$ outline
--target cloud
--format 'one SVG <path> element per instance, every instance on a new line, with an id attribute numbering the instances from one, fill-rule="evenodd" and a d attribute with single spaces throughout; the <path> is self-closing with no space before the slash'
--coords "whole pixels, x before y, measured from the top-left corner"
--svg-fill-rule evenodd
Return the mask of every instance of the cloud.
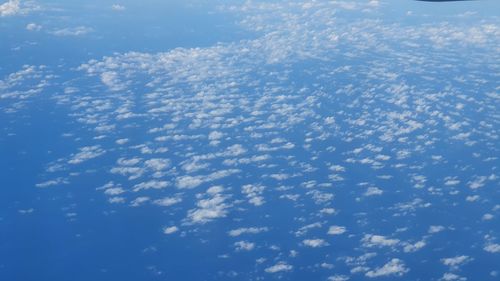
<path id="1" fill-rule="evenodd" d="M 433 225 L 429 227 L 428 232 L 430 234 L 438 233 L 444 231 L 446 228 L 444 226 L 438 225 Z"/>
<path id="2" fill-rule="evenodd" d="M 348 281 L 350 278 L 348 276 L 344 275 L 334 275 L 336 276 L 331 276 L 326 280 L 331 281 Z"/>
<path id="3" fill-rule="evenodd" d="M 79 164 L 86 161 L 96 158 L 104 154 L 106 152 L 98 145 L 94 145 L 96 146 L 89 146 L 83 147 L 79 149 L 81 151 L 76 154 L 72 155 L 72 158 L 67 162 L 70 164 Z"/>
<path id="4" fill-rule="evenodd" d="M 38 183 L 35 186 L 39 188 L 45 188 L 49 187 L 54 186 L 65 184 L 69 184 L 69 182 L 64 178 L 56 178 L 58 179 L 49 180 L 44 182 Z"/>
<path id="5" fill-rule="evenodd" d="M 170 226 L 172 227 L 166 227 L 163 229 L 163 233 L 168 235 L 171 234 L 175 233 L 175 232 L 179 231 L 178 227 L 174 226 Z"/>
<path id="6" fill-rule="evenodd" d="M 202 184 L 205 183 L 221 179 L 240 172 L 240 170 L 236 169 L 231 169 L 227 170 L 222 170 L 216 171 L 208 175 L 202 176 L 182 176 L 177 178 L 176 184 L 178 188 L 183 189 L 191 189 L 197 187 Z"/>
<path id="7" fill-rule="evenodd" d="M 384 236 L 378 235 L 366 234 L 362 240 L 361 241 L 363 242 L 363 246 L 368 247 L 390 247 L 398 245 L 400 241 L 397 239 L 391 239 L 387 238 Z"/>
<path id="8" fill-rule="evenodd" d="M 383 190 L 379 189 L 381 188 L 373 187 L 369 187 L 364 194 L 364 196 L 372 196 L 381 195 L 383 194 Z"/>
<path id="9" fill-rule="evenodd" d="M 444 273 L 444 275 L 438 280 L 443 281 L 466 281 L 467 279 L 468 278 L 462 277 L 453 273 Z"/>
<path id="10" fill-rule="evenodd" d="M 126 10 L 125 6 L 118 4 L 113 4 L 111 7 L 112 10 L 117 11 L 122 11 Z"/>
<path id="11" fill-rule="evenodd" d="M 56 36 L 68 36 L 72 37 L 85 35 L 92 32 L 93 30 L 92 28 L 84 26 L 79 26 L 77 27 L 71 27 L 55 30 L 51 32 L 50 33 Z"/>
<path id="12" fill-rule="evenodd" d="M 138 197 L 131 202 L 130 205 L 130 206 L 134 207 L 138 207 L 151 200 L 149 199 L 151 198 L 144 196 L 140 196 L 142 197 Z"/>
<path id="13" fill-rule="evenodd" d="M 321 239 L 306 239 L 302 241 L 303 245 L 314 248 L 324 247 L 329 245 L 325 240 Z"/>
<path id="14" fill-rule="evenodd" d="M 263 192 L 265 189 L 265 187 L 258 185 L 244 185 L 242 188 L 242 193 L 245 194 L 248 199 L 250 199 L 247 201 L 255 206 L 260 206 L 264 204 L 265 200 L 263 196 L 261 196 Z"/>
<path id="15" fill-rule="evenodd" d="M 21 13 L 20 2 L 20 0 L 9 0 L 9 1 L 0 5 L 0 16 L 12 16 Z"/>
<path id="16" fill-rule="evenodd" d="M 157 189 L 162 189 L 167 187 L 171 184 L 170 183 L 166 181 L 155 180 L 151 180 L 149 181 L 134 185 L 133 190 L 135 192 L 142 191 L 140 190 Z"/>
<path id="17" fill-rule="evenodd" d="M 40 31 L 42 28 L 42 26 L 34 23 L 29 23 L 28 25 L 27 23 L 26 29 L 29 31 Z"/>
<path id="18" fill-rule="evenodd" d="M 239 242 L 235 242 L 234 244 L 236 251 L 250 251 L 254 249 L 255 247 L 255 243 L 247 242 L 249 241 L 237 241 Z"/>
<path id="19" fill-rule="evenodd" d="M 179 203 L 182 202 L 182 199 L 178 197 L 166 197 L 164 198 L 158 199 L 153 201 L 153 204 L 160 206 L 165 207 L 171 206 Z"/>
<path id="20" fill-rule="evenodd" d="M 284 262 L 278 262 L 278 263 L 265 269 L 265 272 L 270 273 L 277 273 L 291 271 L 293 268 L 294 267 Z"/>
<path id="21" fill-rule="evenodd" d="M 401 259 L 394 258 L 389 262 L 382 267 L 366 272 L 365 276 L 371 278 L 387 276 L 395 275 L 396 276 L 402 276 L 408 272 L 410 270 L 406 268 L 406 267 L 403 261 L 399 260 Z"/>
<path id="22" fill-rule="evenodd" d="M 487 244 L 484 248 L 485 251 L 491 253 L 500 253 L 500 244 L 496 244 L 492 243 L 491 244 Z"/>
<path id="23" fill-rule="evenodd" d="M 413 244 L 406 243 L 403 249 L 404 251 L 404 252 L 408 253 L 415 252 L 421 249 L 426 246 L 426 242 L 424 241 L 419 241 Z"/>
<path id="24" fill-rule="evenodd" d="M 348 230 L 345 229 L 347 228 L 343 226 L 330 226 L 329 231 L 328 229 L 328 234 L 331 235 L 339 235 L 344 233 Z"/>
<path id="25" fill-rule="evenodd" d="M 245 234 L 258 234 L 260 233 L 269 231 L 269 228 L 265 227 L 251 227 L 247 228 L 242 228 L 234 229 L 228 232 L 229 236 L 236 237 Z"/>
<path id="26" fill-rule="evenodd" d="M 465 255 L 461 255 L 463 256 L 457 256 L 449 258 L 445 258 L 441 259 L 441 262 L 445 265 L 450 267 L 451 269 L 456 270 L 462 265 L 467 263 L 473 260 L 474 259 L 470 257 Z"/>
<path id="27" fill-rule="evenodd" d="M 213 194 L 207 193 L 210 197 L 205 199 L 200 199 L 196 204 L 197 208 L 189 210 L 187 217 L 188 221 L 193 224 L 204 224 L 213 221 L 214 219 L 221 218 L 226 216 L 228 211 L 229 205 L 225 203 L 227 196 L 217 193 Z"/>

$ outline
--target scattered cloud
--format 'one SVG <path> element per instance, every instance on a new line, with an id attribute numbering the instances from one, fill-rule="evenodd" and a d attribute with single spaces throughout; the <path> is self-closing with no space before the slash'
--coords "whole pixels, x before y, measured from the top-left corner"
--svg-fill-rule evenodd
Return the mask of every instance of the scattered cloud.
<path id="1" fill-rule="evenodd" d="M 406 273 L 410 270 L 406 268 L 405 264 L 402 260 L 395 258 L 383 266 L 374 270 L 367 271 L 365 275 L 370 278 L 380 277 L 387 276 L 395 275 L 396 276 L 402 276 L 406 274 Z"/>
<path id="2" fill-rule="evenodd" d="M 75 37 L 85 35 L 90 33 L 94 30 L 92 28 L 84 26 L 79 26 L 77 27 L 71 27 L 59 29 L 49 32 L 52 34 L 56 36 L 64 36 Z"/>

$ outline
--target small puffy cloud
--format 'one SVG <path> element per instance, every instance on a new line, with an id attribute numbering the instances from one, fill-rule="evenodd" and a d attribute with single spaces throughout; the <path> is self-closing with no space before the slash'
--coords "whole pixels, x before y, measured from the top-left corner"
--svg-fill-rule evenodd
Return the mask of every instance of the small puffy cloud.
<path id="1" fill-rule="evenodd" d="M 454 257 L 446 258 L 441 259 L 441 261 L 444 265 L 448 266 L 452 269 L 458 269 L 458 267 L 469 262 L 473 260 L 474 259 L 470 257 L 465 255 L 461 255 L 463 256 L 458 256 Z"/>
<path id="2" fill-rule="evenodd" d="M 368 247 L 390 247 L 395 246 L 400 243 L 398 239 L 393 239 L 387 238 L 384 236 L 378 235 L 366 234 L 362 240 L 363 244 L 363 246 Z"/>
<path id="3" fill-rule="evenodd" d="M 224 134 L 218 131 L 214 131 L 212 132 L 208 135 L 208 139 L 211 141 L 217 140 L 221 139 L 224 135 Z"/>
<path id="4" fill-rule="evenodd" d="M 20 4 L 20 0 L 9 0 L 9 1 L 0 5 L 0 16 L 10 16 L 18 14 L 21 12 Z"/>
<path id="5" fill-rule="evenodd" d="M 401 259 L 394 258 L 389 262 L 382 267 L 366 272 L 365 276 L 369 277 L 370 278 L 378 277 L 395 275 L 396 276 L 401 276 L 405 274 L 410 270 L 406 268 L 406 267 L 403 261 L 399 260 Z"/>
<path id="6" fill-rule="evenodd" d="M 129 139 L 125 138 L 121 138 L 123 139 L 119 139 L 114 142 L 119 145 L 123 145 L 129 142 Z"/>
<path id="7" fill-rule="evenodd" d="M 239 242 L 235 242 L 234 245 L 236 249 L 236 251 L 250 251 L 254 249 L 255 247 L 255 243 L 244 241 L 237 241 Z"/>
<path id="8" fill-rule="evenodd" d="M 39 188 L 45 188 L 49 187 L 54 186 L 65 184 L 67 184 L 69 183 L 66 179 L 62 178 L 56 178 L 58 179 L 49 180 L 44 182 L 38 183 L 35 186 Z"/>
<path id="9" fill-rule="evenodd" d="M 204 224 L 218 218 L 224 217 L 227 215 L 227 211 L 228 205 L 224 203 L 227 197 L 217 193 L 210 198 L 202 199 L 197 202 L 197 208 L 193 209 L 188 212 L 188 219 L 191 223 L 198 224 Z"/>
<path id="10" fill-rule="evenodd" d="M 426 243 L 425 241 L 419 241 L 413 244 L 406 244 L 403 249 L 404 251 L 404 252 L 408 253 L 415 252 L 425 247 Z"/>
<path id="11" fill-rule="evenodd" d="M 119 187 L 111 187 L 106 189 L 105 188 L 104 194 L 111 196 L 114 196 L 119 195 L 126 192 L 125 191 L 123 188 Z"/>
<path id="12" fill-rule="evenodd" d="M 245 234 L 258 234 L 263 232 L 267 232 L 269 229 L 266 227 L 251 227 L 247 228 L 240 228 L 232 230 L 228 232 L 229 236 L 236 237 Z"/>
<path id="13" fill-rule="evenodd" d="M 172 227 L 166 227 L 163 229 L 163 233 L 169 235 L 167 234 L 172 234 L 178 231 L 179 230 L 178 227 L 174 226 L 170 226 Z"/>
<path id="14" fill-rule="evenodd" d="M 148 197 L 137 197 L 137 198 L 133 200 L 130 204 L 132 207 L 137 207 L 142 205 L 150 200 L 150 198 Z"/>
<path id="15" fill-rule="evenodd" d="M 79 27 L 66 28 L 55 30 L 50 33 L 56 36 L 80 36 L 85 35 L 93 31 L 93 29 L 89 27 L 83 26 L 77 26 Z"/>
<path id="16" fill-rule="evenodd" d="M 42 8 L 33 1 L 8 0 L 7 2 L 0 4 L 0 17 L 3 17 L 19 15 L 24 15 L 30 12 L 39 10 Z"/>
<path id="17" fill-rule="evenodd" d="M 342 275 L 334 275 L 336 276 L 331 276 L 326 280 L 331 281 L 348 281 L 350 278 L 348 276 Z"/>
<path id="18" fill-rule="evenodd" d="M 485 214 L 484 214 L 482 218 L 482 220 L 486 221 L 491 220 L 494 218 L 494 215 L 489 213 Z"/>
<path id="19" fill-rule="evenodd" d="M 106 72 L 101 73 L 100 78 L 101 78 L 101 82 L 105 85 L 112 91 L 119 91 L 125 89 L 125 85 L 118 79 L 118 74 L 112 71 L 108 71 Z"/>
<path id="20" fill-rule="evenodd" d="M 485 252 L 486 251 L 492 253 L 500 253 L 500 244 L 489 244 L 484 247 Z"/>
<path id="21" fill-rule="evenodd" d="M 170 183 L 166 181 L 150 180 L 152 181 L 143 182 L 135 185 L 133 189 L 134 192 L 137 192 L 142 190 L 155 189 L 162 189 L 167 187 Z"/>
<path id="22" fill-rule="evenodd" d="M 118 204 L 125 203 L 125 198 L 123 197 L 113 197 L 109 198 L 108 202 L 112 204 Z"/>
<path id="23" fill-rule="evenodd" d="M 30 214 L 34 212 L 35 211 L 34 208 L 30 208 L 28 209 L 24 209 L 18 210 L 19 213 L 23 215 Z"/>
<path id="24" fill-rule="evenodd" d="M 79 164 L 86 161 L 100 156 L 106 152 L 99 146 L 97 145 L 95 146 L 89 146 L 83 147 L 79 149 L 80 151 L 72 156 L 72 158 L 67 162 L 70 164 Z"/>
<path id="25" fill-rule="evenodd" d="M 182 202 L 182 199 L 177 197 L 166 197 L 164 198 L 155 200 L 154 202 L 153 200 L 153 204 L 160 206 L 165 207 L 171 206 L 179 203 Z"/>
<path id="26" fill-rule="evenodd" d="M 42 26 L 34 23 L 29 23 L 28 25 L 27 23 L 26 29 L 29 31 L 40 31 L 42 28 Z"/>
<path id="27" fill-rule="evenodd" d="M 428 230 L 428 233 L 431 234 L 437 233 L 441 232 L 445 230 L 445 227 L 444 226 L 436 225 L 432 225 L 434 226 L 430 226 Z"/>
<path id="28" fill-rule="evenodd" d="M 249 200 L 249 204 L 250 203 L 256 206 L 260 206 L 264 204 L 265 202 L 264 197 L 260 196 L 263 192 L 265 189 L 265 187 L 258 185 L 244 185 L 242 188 L 242 193 L 246 195 L 246 196 Z"/>
<path id="29" fill-rule="evenodd" d="M 284 262 L 280 262 L 276 264 L 265 269 L 265 272 L 270 273 L 275 273 L 291 271 L 293 268 L 294 267 Z"/>
<path id="30" fill-rule="evenodd" d="M 328 229 L 328 234 L 333 235 L 339 235 L 345 233 L 347 231 L 346 228 L 347 227 L 339 226 L 330 226 L 329 231 Z"/>
<path id="31" fill-rule="evenodd" d="M 203 175 L 193 176 L 188 176 L 190 175 L 182 176 L 177 178 L 176 183 L 177 187 L 181 189 L 191 189 L 197 187 L 202 184 L 208 182 L 214 181 L 231 175 L 240 172 L 240 170 L 232 169 L 228 170 L 222 170 L 214 172 L 208 175 L 202 176 Z"/>
<path id="32" fill-rule="evenodd" d="M 144 163 L 146 167 L 155 171 L 161 171 L 167 169 L 170 165 L 170 161 L 167 159 L 155 158 L 145 161 Z"/>
<path id="33" fill-rule="evenodd" d="M 325 240 L 321 239 L 306 239 L 302 241 L 303 245 L 314 248 L 317 248 L 327 246 L 329 245 Z"/>
<path id="34" fill-rule="evenodd" d="M 438 280 L 443 281 L 465 281 L 468 279 L 460 276 L 452 273 L 445 273 L 441 279 Z"/>
<path id="35" fill-rule="evenodd" d="M 383 190 L 380 189 L 376 187 L 369 187 L 364 194 L 364 196 L 372 196 L 381 195 L 383 194 Z"/>
<path id="36" fill-rule="evenodd" d="M 112 10 L 115 11 L 123 11 L 127 8 L 126 7 L 120 4 L 113 4 L 111 7 Z"/>

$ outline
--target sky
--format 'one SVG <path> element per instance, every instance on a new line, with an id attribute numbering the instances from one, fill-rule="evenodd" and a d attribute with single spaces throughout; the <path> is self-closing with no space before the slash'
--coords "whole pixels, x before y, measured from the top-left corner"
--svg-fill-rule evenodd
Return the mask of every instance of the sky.
<path id="1" fill-rule="evenodd" d="M 0 280 L 437 280 L 498 280 L 500 272 L 499 176 L 500 2 L 491 0 L 438 3 L 400 0 L 310 1 L 301 0 L 251 1 L 200 0 L 178 1 L 0 1 Z"/>

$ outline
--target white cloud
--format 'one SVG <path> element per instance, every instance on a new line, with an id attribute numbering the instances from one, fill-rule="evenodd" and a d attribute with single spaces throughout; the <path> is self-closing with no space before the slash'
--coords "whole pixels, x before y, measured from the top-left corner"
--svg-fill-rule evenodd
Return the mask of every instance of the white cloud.
<path id="1" fill-rule="evenodd" d="M 336 276 L 332 276 L 328 277 L 328 281 L 348 281 L 350 278 L 348 276 L 342 275 L 334 275 Z"/>
<path id="2" fill-rule="evenodd" d="M 413 244 L 411 244 L 407 243 L 403 248 L 404 252 L 408 253 L 415 252 L 421 249 L 426 246 L 426 242 L 424 241 L 419 241 Z"/>
<path id="3" fill-rule="evenodd" d="M 176 183 L 177 187 L 181 189 L 191 189 L 197 187 L 202 184 L 224 178 L 233 174 L 241 172 L 239 171 L 241 170 L 234 169 L 231 169 L 227 170 L 223 170 L 217 171 L 205 176 L 188 176 L 190 175 L 178 177 Z"/>
<path id="4" fill-rule="evenodd" d="M 265 272 L 270 273 L 275 273 L 291 271 L 293 268 L 294 267 L 284 262 L 280 262 L 276 264 L 265 269 Z"/>
<path id="5" fill-rule="evenodd" d="M 150 199 L 149 197 L 141 196 L 143 197 L 138 197 L 131 202 L 130 205 L 133 207 L 138 207 L 149 201 Z"/>
<path id="6" fill-rule="evenodd" d="M 329 245 L 325 240 L 321 239 L 306 239 L 302 241 L 303 245 L 314 248 L 324 247 Z"/>
<path id="7" fill-rule="evenodd" d="M 441 261 L 444 265 L 448 266 L 452 269 L 456 270 L 459 266 L 467 263 L 473 260 L 474 259 L 470 257 L 465 255 L 461 255 L 463 256 L 458 256 L 449 258 L 445 258 L 441 259 Z"/>
<path id="8" fill-rule="evenodd" d="M 347 228 L 343 226 L 330 226 L 329 231 L 328 229 L 328 234 L 333 235 L 339 235 L 344 233 L 348 230 L 345 229 Z"/>
<path id="9" fill-rule="evenodd" d="M 125 198 L 123 197 L 113 197 L 109 198 L 108 202 L 112 204 L 118 204 L 125 203 Z"/>
<path id="10" fill-rule="evenodd" d="M 104 72 L 100 75 L 101 81 L 104 85 L 108 86 L 109 89 L 113 91 L 119 91 L 125 89 L 126 85 L 120 81 L 120 80 L 117 73 L 112 71 L 106 71 L 108 72 Z M 71 30 L 70 32 L 69 30 L 65 36 L 74 35 L 74 36 L 86 34 L 92 30 L 88 30 L 88 32 L 84 32 L 86 30 L 83 30 L 81 34 L 77 34 L 78 32 L 79 31 L 73 32 L 75 34 L 71 34 Z M 61 36 L 63 35 L 58 35 Z"/>
<path id="11" fill-rule="evenodd" d="M 406 268 L 406 267 L 403 261 L 399 260 L 401 259 L 394 258 L 389 262 L 382 267 L 377 269 L 366 272 L 366 276 L 371 278 L 378 277 L 395 275 L 398 276 L 402 276 L 408 272 L 410 270 Z"/>
<path id="12" fill-rule="evenodd" d="M 263 192 L 265 189 L 265 187 L 258 185 L 244 185 L 242 188 L 242 193 L 246 195 L 246 196 L 249 200 L 249 203 L 253 204 L 255 206 L 260 206 L 264 204 L 265 202 L 264 197 L 260 196 Z"/>
<path id="13" fill-rule="evenodd" d="M 227 211 L 228 205 L 224 203 L 228 197 L 217 193 L 210 198 L 202 199 L 197 202 L 197 208 L 188 211 L 188 218 L 189 222 L 196 224 L 204 224 L 218 218 L 224 217 L 227 215 Z"/>
<path id="14" fill-rule="evenodd" d="M 164 198 L 158 199 L 153 201 L 153 204 L 160 206 L 165 207 L 171 206 L 179 203 L 182 202 L 182 199 L 178 197 L 166 197 Z"/>
<path id="15" fill-rule="evenodd" d="M 124 6 L 120 4 L 114 4 L 111 6 L 112 10 L 117 11 L 124 11 L 126 9 L 125 6 Z"/>
<path id="16" fill-rule="evenodd" d="M 438 280 L 443 281 L 466 281 L 467 279 L 468 278 L 462 277 L 453 273 L 446 273 Z"/>
<path id="17" fill-rule="evenodd" d="M 487 244 L 484 248 L 485 251 L 492 253 L 500 253 L 500 244 L 495 244 L 491 243 L 493 244 Z"/>
<path id="18" fill-rule="evenodd" d="M 174 226 L 170 226 L 172 227 L 166 227 L 163 229 L 163 233 L 169 235 L 167 234 L 172 234 L 178 231 L 179 230 L 178 227 Z"/>
<path id="19" fill-rule="evenodd" d="M 400 241 L 397 239 L 393 239 L 387 238 L 384 236 L 378 235 L 366 234 L 362 240 L 363 244 L 363 246 L 368 247 L 390 247 L 398 245 Z"/>
<path id="20" fill-rule="evenodd" d="M 50 33 L 56 36 L 80 36 L 85 35 L 92 32 L 93 30 L 92 28 L 84 26 L 77 26 L 79 27 L 64 28 L 52 31 Z"/>
<path id="21" fill-rule="evenodd" d="M 258 234 L 260 233 L 269 231 L 270 230 L 266 227 L 251 227 L 247 228 L 240 228 L 232 230 L 228 232 L 229 236 L 236 237 L 245 234 Z"/>
<path id="22" fill-rule="evenodd" d="M 255 247 L 255 243 L 244 241 L 237 241 L 239 242 L 235 242 L 234 245 L 237 251 L 250 251 L 254 249 Z"/>
<path id="23" fill-rule="evenodd" d="M 381 195 L 383 194 L 383 190 L 380 189 L 376 187 L 369 187 L 364 194 L 364 196 L 370 196 Z"/>
<path id="24" fill-rule="evenodd" d="M 34 23 L 29 23 L 28 25 L 27 23 L 26 29 L 29 31 L 40 31 L 42 28 L 42 26 Z"/>
<path id="25" fill-rule="evenodd" d="M 88 146 L 80 148 L 78 153 L 73 155 L 72 158 L 67 162 L 70 164 L 79 164 L 86 161 L 96 158 L 104 154 L 106 152 L 98 145 L 94 145 L 96 146 Z"/>
<path id="26" fill-rule="evenodd" d="M 141 184 L 137 184 L 133 187 L 133 191 L 136 192 L 143 190 L 152 189 L 162 189 L 168 187 L 170 183 L 166 181 L 152 180 L 149 181 L 140 183 Z"/>
<path id="27" fill-rule="evenodd" d="M 111 196 L 114 196 L 119 195 L 126 192 L 125 191 L 123 188 L 119 187 L 113 187 L 105 189 L 104 194 Z"/>
<path id="28" fill-rule="evenodd" d="M 69 183 L 66 179 L 62 178 L 56 178 L 58 179 L 49 180 L 44 182 L 38 183 L 34 186 L 41 188 L 45 188 L 49 187 L 54 186 L 65 184 L 67 184 Z"/>
<path id="29" fill-rule="evenodd" d="M 20 4 L 20 0 L 9 0 L 9 1 L 0 5 L 0 16 L 10 16 L 15 15 L 21 12 Z"/>
<path id="30" fill-rule="evenodd" d="M 445 230 L 445 227 L 440 225 L 432 225 L 434 226 L 430 226 L 428 230 L 428 233 L 431 234 L 437 233 L 441 232 Z"/>

